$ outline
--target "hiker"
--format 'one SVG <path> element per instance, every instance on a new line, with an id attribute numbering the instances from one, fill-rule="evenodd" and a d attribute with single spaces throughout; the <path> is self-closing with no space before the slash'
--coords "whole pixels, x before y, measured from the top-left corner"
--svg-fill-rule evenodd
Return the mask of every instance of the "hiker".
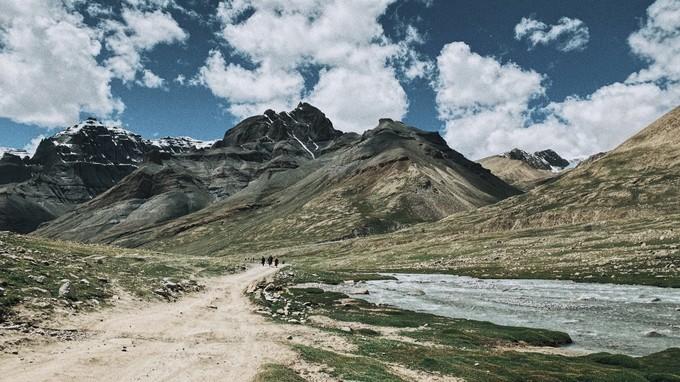
<path id="1" fill-rule="evenodd" d="M 277 266 L 278 268 L 279 260 L 277 257 L 274 261 L 275 265 L 276 268 Z"/>
<path id="2" fill-rule="evenodd" d="M 268 265 L 271 266 L 273 262 L 273 256 L 270 255 L 267 260 Z"/>
<path id="3" fill-rule="evenodd" d="M 266 261 L 265 257 L 263 256 L 261 259 L 262 266 L 264 266 Z"/>

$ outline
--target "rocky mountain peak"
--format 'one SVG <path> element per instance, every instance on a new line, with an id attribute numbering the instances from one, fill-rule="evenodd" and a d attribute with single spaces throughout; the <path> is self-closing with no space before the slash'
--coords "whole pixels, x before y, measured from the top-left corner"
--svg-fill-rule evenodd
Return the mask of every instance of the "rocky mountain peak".
<path id="1" fill-rule="evenodd" d="M 342 132 L 334 129 L 331 121 L 317 108 L 307 103 L 299 103 L 297 107 L 289 112 L 277 112 L 273 110 L 266 110 L 263 114 L 247 118 L 226 132 L 223 140 L 216 143 L 214 147 L 242 147 L 260 151 L 263 149 L 268 152 L 283 153 L 294 151 L 301 153 L 309 158 L 314 159 L 337 138 L 343 135 Z"/>
<path id="2" fill-rule="evenodd" d="M 546 150 L 538 151 L 534 153 L 535 156 L 541 159 L 547 163 L 554 168 L 558 168 L 562 169 L 568 167 L 570 164 L 570 162 L 562 157 L 553 150 L 549 149 Z"/>
<path id="3" fill-rule="evenodd" d="M 49 164 L 55 161 L 72 162 L 85 162 L 107 164 L 135 164 L 142 161 L 148 144 L 141 136 L 119 127 L 105 125 L 95 118 L 91 117 L 82 122 L 66 128 L 52 137 L 44 139 L 39 145 L 33 158 L 34 163 Z"/>
<path id="4" fill-rule="evenodd" d="M 251 143 L 273 143 L 287 141 L 300 146 L 312 155 L 319 150 L 321 145 L 342 135 L 343 133 L 334 129 L 331 121 L 317 108 L 307 103 L 300 103 L 295 109 L 289 112 L 276 112 L 272 110 L 266 110 L 263 114 L 247 118 L 226 132 L 223 141 L 217 146 L 238 146 Z"/>
<path id="5" fill-rule="evenodd" d="M 560 156 L 553 150 L 549 149 L 536 152 L 532 154 L 520 149 L 516 148 L 502 155 L 509 159 L 522 161 L 526 163 L 530 166 L 536 169 L 554 171 L 559 171 L 569 166 L 570 162 Z"/>

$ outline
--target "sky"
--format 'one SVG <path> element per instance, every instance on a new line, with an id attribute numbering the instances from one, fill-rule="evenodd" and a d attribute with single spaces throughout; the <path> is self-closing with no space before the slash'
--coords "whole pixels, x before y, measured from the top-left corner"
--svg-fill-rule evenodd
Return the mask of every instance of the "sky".
<path id="1" fill-rule="evenodd" d="M 379 118 L 388 117 L 425 130 L 438 131 L 451 147 L 474 160 L 518 147 L 530 151 L 552 148 L 567 158 L 583 157 L 615 147 L 649 123 L 680 104 L 680 0 L 637 1 L 633 0 L 516 1 L 467 0 L 135 0 L 113 1 L 57 0 L 4 0 L 0 2 L 0 147 L 34 148 L 41 139 L 92 115 L 152 139 L 163 136 L 189 136 L 199 139 L 217 139 L 242 119 L 268 110 L 290 110 L 303 100 L 324 110 L 338 130 L 361 132 L 375 127 Z"/>

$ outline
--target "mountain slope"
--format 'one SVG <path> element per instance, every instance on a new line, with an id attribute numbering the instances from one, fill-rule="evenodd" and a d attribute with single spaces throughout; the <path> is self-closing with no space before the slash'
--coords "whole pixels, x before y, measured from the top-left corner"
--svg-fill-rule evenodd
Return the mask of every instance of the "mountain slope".
<path id="1" fill-rule="evenodd" d="M 680 212 L 680 107 L 677 107 L 608 153 L 586 161 L 553 182 L 536 188 L 527 193 L 466 215 L 448 217 L 447 221 L 469 229 L 491 231 L 550 226 L 631 218 L 652 218 Z"/>
<path id="2" fill-rule="evenodd" d="M 337 243 L 323 243 L 292 248 L 283 253 L 293 261 L 325 269 L 361 269 L 367 271 L 443 272 L 485 278 L 516 278 L 563 279 L 590 282 L 607 282 L 678 287 L 680 276 L 680 254 L 678 250 L 680 211 L 680 108 L 676 108 L 607 154 L 593 156 L 551 183 L 542 185 L 526 193 L 481 208 L 452 215 L 436 222 L 421 224 L 391 233 Z"/>
<path id="3" fill-rule="evenodd" d="M 531 154 L 519 149 L 514 149 L 509 152 L 484 158 L 478 161 L 483 166 L 508 183 L 522 190 L 529 190 L 560 175 L 560 172 L 569 166 L 569 162 L 561 157 L 552 150 L 547 150 L 541 151 Z"/>
<path id="4" fill-rule="evenodd" d="M 86 241 L 100 241 L 135 246 L 163 241 L 175 248 L 186 243 L 218 249 L 235 242 L 297 242 L 331 240 L 390 231 L 418 222 L 437 220 L 452 213 L 476 208 L 519 193 L 485 169 L 449 148 L 437 133 L 425 132 L 391 120 L 381 120 L 378 127 L 363 134 L 344 134 L 332 128 L 332 124 L 319 110 L 302 103 L 294 111 L 278 113 L 267 111 L 264 115 L 248 118 L 227 132 L 224 139 L 200 154 L 167 155 L 154 164 L 145 166 L 126 178 L 108 192 L 39 230 L 37 234 Z M 195 209 L 184 208 L 185 214 L 158 219 L 165 203 L 157 200 L 167 197 L 173 188 L 142 196 L 135 194 L 141 176 L 159 177 L 169 173 L 182 175 L 183 182 L 176 182 L 175 188 L 190 190 L 205 204 L 193 203 Z M 229 174 L 222 183 L 209 186 L 217 174 Z M 153 202 L 156 208 L 147 207 Z"/>
<path id="5" fill-rule="evenodd" d="M 84 122 L 71 126 L 51 137 L 41 141 L 33 157 L 20 160 L 17 156 L 6 154 L 0 162 L 0 230 L 8 230 L 20 232 L 30 232 L 43 222 L 51 220 L 73 209 L 76 205 L 90 200 L 113 186 L 137 168 L 150 152 L 175 153 L 197 151 L 204 143 L 187 138 L 163 139 L 157 142 L 150 142 L 137 135 L 121 128 L 105 125 L 93 118 L 89 118 Z"/>

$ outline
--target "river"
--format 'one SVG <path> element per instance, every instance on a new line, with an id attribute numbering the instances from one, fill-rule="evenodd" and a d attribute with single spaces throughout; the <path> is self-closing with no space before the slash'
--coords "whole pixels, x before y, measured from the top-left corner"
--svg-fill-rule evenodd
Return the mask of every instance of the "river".
<path id="1" fill-rule="evenodd" d="M 450 275 L 426 274 L 388 274 L 398 279 L 362 282 L 358 284 L 323 285 L 323 289 L 343 292 L 351 295 L 357 288 L 369 290 L 370 295 L 353 295 L 370 302 L 387 304 L 406 309 L 452 317 L 492 322 L 496 324 L 551 329 L 568 333 L 574 341 L 573 349 L 590 351 L 603 351 L 633 355 L 645 355 L 671 347 L 680 347 L 680 289 L 651 287 L 647 286 L 586 283 L 556 280 L 501 279 L 481 279 Z"/>

